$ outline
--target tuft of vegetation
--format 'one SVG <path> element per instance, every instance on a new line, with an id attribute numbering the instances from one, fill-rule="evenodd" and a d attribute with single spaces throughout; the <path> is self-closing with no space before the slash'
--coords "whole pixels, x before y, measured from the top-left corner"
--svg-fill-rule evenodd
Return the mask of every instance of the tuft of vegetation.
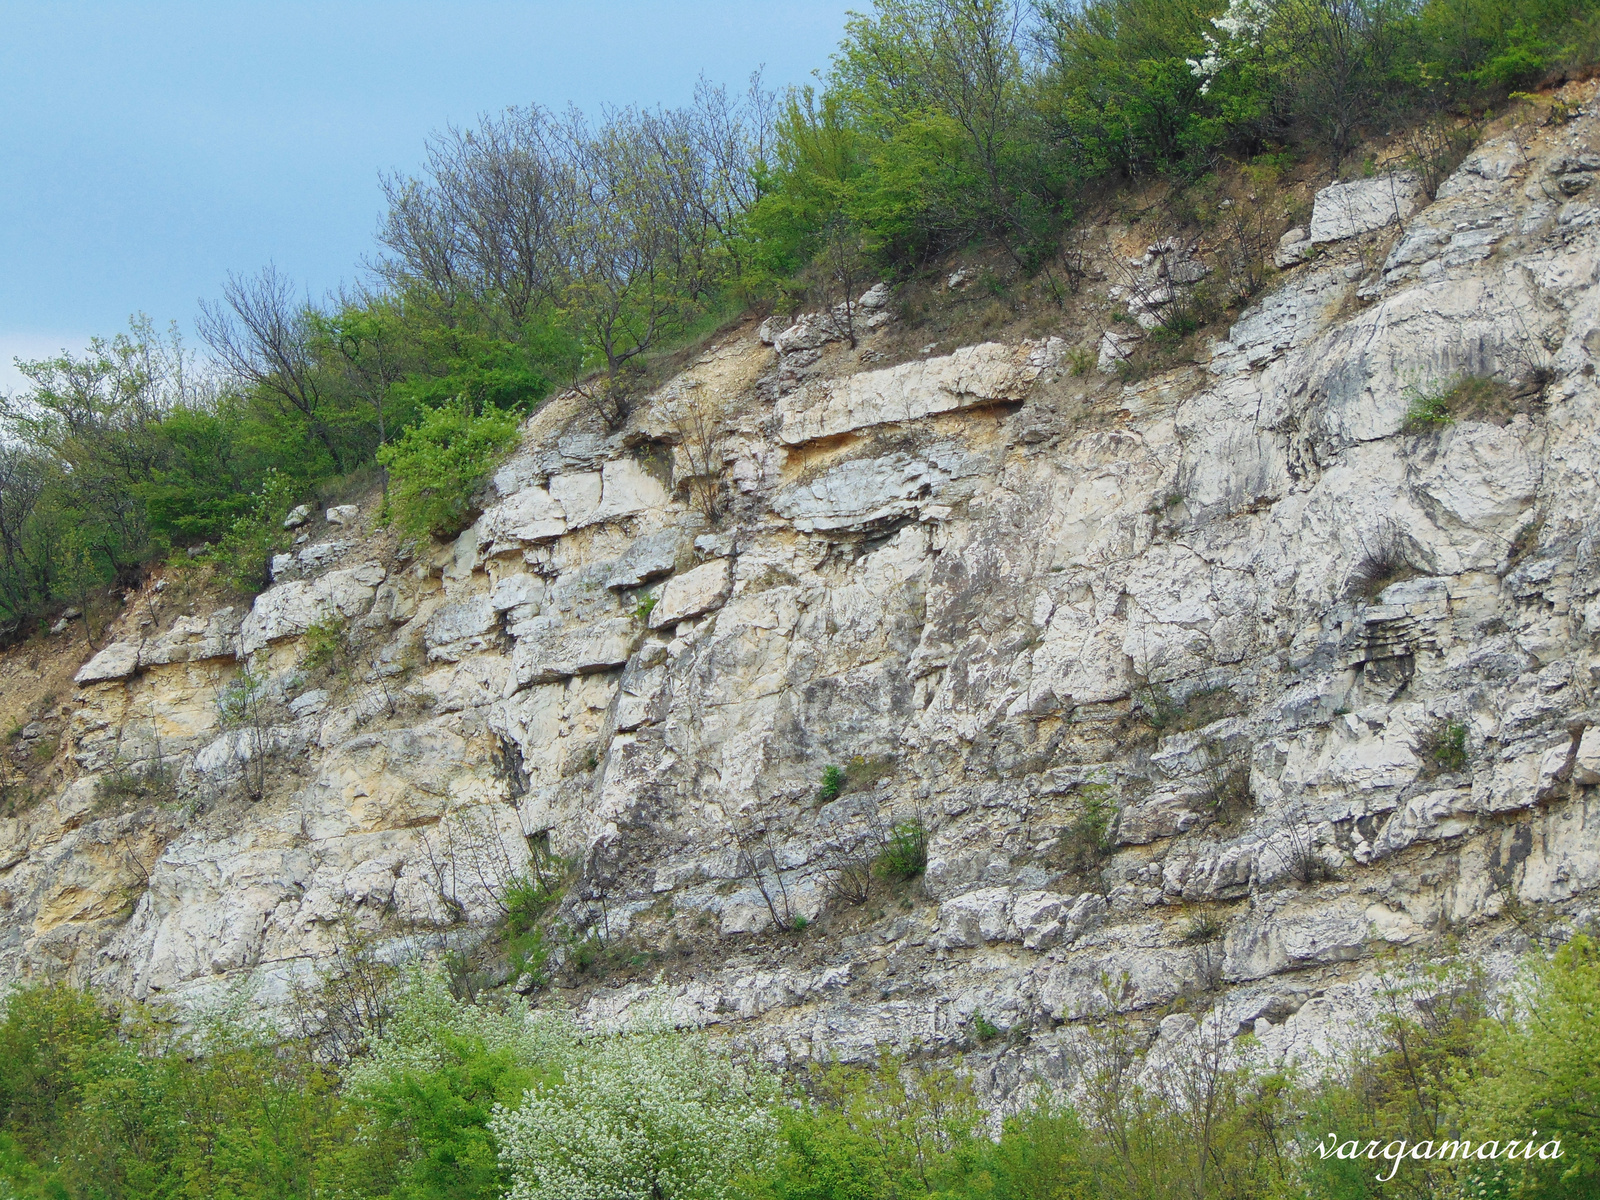
<path id="1" fill-rule="evenodd" d="M 1187 944 L 1202 944 L 1211 942 L 1222 936 L 1226 927 L 1222 919 L 1210 908 L 1200 910 L 1186 925 L 1180 935 L 1181 940 Z"/>
<path id="2" fill-rule="evenodd" d="M 1465 768 L 1469 761 L 1468 741 L 1469 729 L 1464 723 L 1452 721 L 1442 721 L 1423 733 L 1418 746 L 1419 757 L 1423 760 L 1423 775 L 1430 776 L 1444 772 L 1456 772 Z"/>
<path id="3" fill-rule="evenodd" d="M 920 876 L 926 870 L 929 833 L 924 821 L 919 817 L 912 820 L 895 824 L 873 862 L 873 874 L 893 882 L 905 882 Z"/>
<path id="4" fill-rule="evenodd" d="M 302 649 L 298 665 L 308 671 L 318 671 L 326 668 L 334 675 L 345 675 L 349 669 L 350 650 L 347 638 L 346 622 L 336 611 L 309 625 L 302 635 Z"/>
<path id="5" fill-rule="evenodd" d="M 1371 603 L 1389 585 L 1422 575 L 1425 569 L 1412 539 L 1394 522 L 1386 520 L 1363 542 L 1363 548 L 1347 584 L 1351 593 Z"/>
<path id="6" fill-rule="evenodd" d="M 1503 425 L 1517 414 L 1530 411 L 1533 392 L 1519 391 L 1506 382 L 1490 377 L 1464 376 L 1445 386 L 1428 390 L 1414 385 L 1407 388 L 1408 407 L 1402 426 L 1402 432 L 1413 434 L 1436 431 L 1460 419 Z"/>
<path id="7" fill-rule="evenodd" d="M 135 767 L 119 761 L 96 782 L 96 811 L 112 811 L 125 806 L 137 806 L 146 804 L 169 805 L 178 799 L 178 772 L 163 761 L 158 760 Z"/>
<path id="8" fill-rule="evenodd" d="M 1114 850 L 1113 830 L 1117 811 L 1108 784 L 1085 784 L 1078 789 L 1081 806 L 1076 816 L 1061 832 L 1058 839 L 1058 852 L 1063 868 L 1072 874 L 1083 877 L 1098 869 Z"/>
<path id="9" fill-rule="evenodd" d="M 844 769 L 836 764 L 830 764 L 824 767 L 817 795 L 819 800 L 823 802 L 829 802 L 837 798 L 845 789 L 847 779 Z"/>

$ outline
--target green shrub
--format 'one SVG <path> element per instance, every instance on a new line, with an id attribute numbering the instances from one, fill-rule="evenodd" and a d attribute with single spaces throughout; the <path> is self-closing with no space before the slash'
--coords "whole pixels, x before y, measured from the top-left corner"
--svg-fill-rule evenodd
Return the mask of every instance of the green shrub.
<path id="1" fill-rule="evenodd" d="M 1575 1200 L 1600 1194 L 1600 1115 L 1593 1101 L 1600 1096 L 1600 950 L 1591 935 L 1578 935 L 1548 958 L 1537 957 L 1526 967 L 1521 989 L 1510 992 L 1501 1019 L 1481 1025 L 1481 1051 L 1474 1079 L 1461 1091 L 1456 1114 L 1463 1135 L 1479 1140 L 1501 1138 L 1538 1129 L 1538 1140 L 1560 1139 L 1563 1158 L 1518 1160 L 1522 1194 L 1555 1200 Z"/>
<path id="2" fill-rule="evenodd" d="M 313 671 L 328 667 L 339 673 L 344 660 L 347 656 L 344 619 L 335 612 L 308 626 L 301 638 L 303 646 L 299 665 L 308 670 Z"/>
<path id="3" fill-rule="evenodd" d="M 907 881 L 922 874 L 927 864 L 928 830 L 920 817 L 913 820 L 899 823 L 893 826 L 885 843 L 874 861 L 874 874 L 893 881 Z"/>
<path id="4" fill-rule="evenodd" d="M 471 498 L 507 451 L 516 444 L 520 420 L 518 413 L 491 409 L 477 412 L 467 400 L 458 398 L 424 410 L 421 421 L 378 452 L 378 461 L 390 470 L 392 481 L 391 502 L 394 519 L 402 530 L 413 535 L 452 536 L 472 520 Z"/>
<path id="5" fill-rule="evenodd" d="M 829 764 L 823 770 L 821 783 L 818 790 L 818 796 L 821 801 L 828 802 L 837 798 L 844 790 L 846 782 L 845 770 L 836 764 Z"/>
<path id="6" fill-rule="evenodd" d="M 1073 874 L 1086 875 L 1100 866 L 1113 851 L 1112 828 L 1117 810 L 1109 786 L 1104 784 L 1084 784 L 1077 790 L 1082 804 L 1079 811 L 1059 835 L 1059 854 L 1064 868 Z"/>
<path id="7" fill-rule="evenodd" d="M 288 547 L 291 537 L 282 524 L 294 502 L 295 486 L 286 475 L 272 468 L 268 472 L 247 513 L 233 521 L 219 544 L 207 557 L 218 566 L 222 577 L 239 591 L 252 594 L 266 588 L 271 582 L 270 572 L 272 555 Z"/>

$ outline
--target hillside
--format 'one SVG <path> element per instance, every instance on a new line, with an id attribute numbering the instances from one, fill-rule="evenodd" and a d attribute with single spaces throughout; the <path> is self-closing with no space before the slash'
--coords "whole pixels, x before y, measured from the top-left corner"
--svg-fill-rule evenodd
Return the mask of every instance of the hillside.
<path id="1" fill-rule="evenodd" d="M 968 1052 L 986 1093 L 1031 1076 L 1069 1083 L 1082 1021 L 1114 1009 L 1135 1014 L 1166 1047 L 1251 1032 L 1257 1054 L 1308 1058 L 1370 1028 L 1386 970 L 1459 955 L 1503 977 L 1529 941 L 1592 919 L 1600 868 L 1591 786 L 1600 782 L 1600 724 L 1593 702 L 1600 227 L 1590 185 L 1600 165 L 1593 84 L 1568 85 L 1571 122 L 1509 127 L 1478 146 L 1429 201 L 1404 173 L 1326 187 L 1268 291 L 1194 361 L 1118 373 L 1117 359 L 1212 269 L 1218 246 L 1139 242 L 1139 230 L 1111 222 L 1074 320 L 1027 339 L 905 352 L 905 315 L 887 286 L 861 298 L 853 347 L 841 312 L 733 327 L 611 432 L 575 393 L 545 403 L 479 500 L 482 515 L 452 543 L 409 544 L 376 523 L 377 498 L 310 516 L 253 604 L 215 607 L 191 579 L 157 573 L 134 594 L 67 694 L 47 700 L 61 745 L 37 799 L 0 823 L 0 962 L 7 977 L 64 976 L 121 996 L 207 1007 L 241 986 L 269 1008 L 362 952 L 449 960 L 470 987 L 509 987 L 600 1024 L 667 1000 L 675 1018 L 739 1034 L 776 1062 L 870 1058 L 879 1043 Z M 508 958 L 508 910 L 539 931 L 539 955 Z M 540 880 L 531 910 L 509 884 Z"/>

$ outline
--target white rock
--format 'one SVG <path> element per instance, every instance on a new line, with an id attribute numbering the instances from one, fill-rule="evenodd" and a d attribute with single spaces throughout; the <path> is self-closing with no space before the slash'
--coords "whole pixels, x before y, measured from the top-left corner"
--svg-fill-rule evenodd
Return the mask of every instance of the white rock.
<path id="1" fill-rule="evenodd" d="M 1282 270 L 1303 260 L 1309 253 L 1312 245 L 1305 229 L 1301 227 L 1294 227 L 1285 232 L 1280 239 L 1274 253 L 1274 265 Z"/>
<path id="2" fill-rule="evenodd" d="M 1048 343 L 1023 343 L 1014 347 L 992 342 L 960 349 L 950 355 L 857 374 L 842 379 L 809 383 L 778 399 L 781 440 L 792 445 L 876 425 L 907 422 L 973 405 L 1025 401 L 1041 370 L 1059 354 L 1058 338 Z"/>
<path id="3" fill-rule="evenodd" d="M 111 681 L 125 678 L 133 674 L 139 664 L 139 647 L 136 643 L 118 642 L 106 646 L 91 658 L 74 676 L 74 682 L 82 684 Z"/>
<path id="4" fill-rule="evenodd" d="M 1414 210 L 1421 195 L 1421 180 L 1414 172 L 1404 171 L 1325 187 L 1316 194 L 1307 239 L 1313 245 L 1343 240 L 1402 221 Z"/>
<path id="5" fill-rule="evenodd" d="M 1589 727 L 1583 731 L 1576 754 L 1573 777 L 1575 782 L 1587 786 L 1600 785 L 1600 727 Z"/>
<path id="6" fill-rule="evenodd" d="M 892 291 L 886 282 L 879 282 L 864 292 L 857 302 L 858 307 L 868 312 L 876 312 L 887 307 L 892 299 Z"/>
<path id="7" fill-rule="evenodd" d="M 169 630 L 146 640 L 139 646 L 140 667 L 234 657 L 239 645 L 241 617 L 231 606 L 215 610 L 206 616 L 186 616 L 178 618 Z"/>
<path id="8" fill-rule="evenodd" d="M 297 581 L 276 585 L 257 597 L 243 622 L 240 633 L 240 653 L 247 655 L 281 638 L 299 635 L 312 625 L 336 614 L 348 619 L 364 614 L 372 604 L 376 587 L 385 580 L 386 572 L 380 563 L 370 562 L 352 568 L 329 572 L 314 581 Z"/>
<path id="9" fill-rule="evenodd" d="M 723 558 L 710 561 L 672 578 L 664 586 L 650 616 L 649 625 L 651 629 L 657 629 L 706 612 L 721 605 L 732 589 L 732 559 Z"/>
<path id="10" fill-rule="evenodd" d="M 1134 330 L 1107 329 L 1102 334 L 1098 348 L 1097 369 L 1103 374 L 1116 374 L 1119 364 L 1125 361 L 1131 356 L 1133 348 L 1142 338 L 1142 334 Z"/>
<path id="11" fill-rule="evenodd" d="M 328 523 L 342 526 L 354 524 L 359 516 L 359 507 L 355 505 L 340 505 L 329 508 L 325 513 L 325 518 Z"/>
<path id="12" fill-rule="evenodd" d="M 671 572 L 684 548 L 685 538 L 679 530 L 669 528 L 639 537 L 633 541 L 615 563 L 607 580 L 607 586 L 611 588 L 635 588 L 649 580 Z"/>
<path id="13" fill-rule="evenodd" d="M 637 622 L 628 617 L 605 618 L 575 629 L 565 629 L 555 618 L 539 617 L 530 622 L 526 634 L 518 638 L 514 649 L 510 688 L 515 691 L 531 684 L 540 684 L 618 667 L 626 663 L 641 633 Z"/>
<path id="14" fill-rule="evenodd" d="M 487 509 L 476 525 L 476 535 L 486 554 L 491 556 L 561 537 L 568 529 L 565 508 L 545 488 L 528 485 Z"/>
<path id="15" fill-rule="evenodd" d="M 903 454 L 879 459 L 853 460 L 840 464 L 809 483 L 791 485 L 773 499 L 773 508 L 803 532 L 851 529 L 859 531 L 876 524 L 919 512 L 929 501 L 937 497 L 950 476 L 929 463 Z"/>
<path id="16" fill-rule="evenodd" d="M 283 522 L 283 529 L 293 529 L 298 528 L 309 521 L 312 511 L 310 504 L 301 504 L 290 510 Z"/>

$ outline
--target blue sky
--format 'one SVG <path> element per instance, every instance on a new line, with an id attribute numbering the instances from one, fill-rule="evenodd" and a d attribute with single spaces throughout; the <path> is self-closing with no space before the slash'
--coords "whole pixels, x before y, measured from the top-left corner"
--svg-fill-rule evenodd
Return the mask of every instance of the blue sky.
<path id="1" fill-rule="evenodd" d="M 680 3 L 282 3 L 38 3 L 0 1 L 0 389 L 19 386 L 12 357 L 36 357 L 123 329 L 134 310 L 190 328 L 198 299 L 216 296 L 227 271 L 251 271 L 271 260 L 317 295 L 352 277 L 370 249 L 380 209 L 379 171 L 414 166 L 428 132 L 512 104 L 684 103 L 700 72 L 734 86 L 760 65 L 772 85 L 802 82 L 828 62 L 851 4 L 801 0 L 708 0 Z"/>

